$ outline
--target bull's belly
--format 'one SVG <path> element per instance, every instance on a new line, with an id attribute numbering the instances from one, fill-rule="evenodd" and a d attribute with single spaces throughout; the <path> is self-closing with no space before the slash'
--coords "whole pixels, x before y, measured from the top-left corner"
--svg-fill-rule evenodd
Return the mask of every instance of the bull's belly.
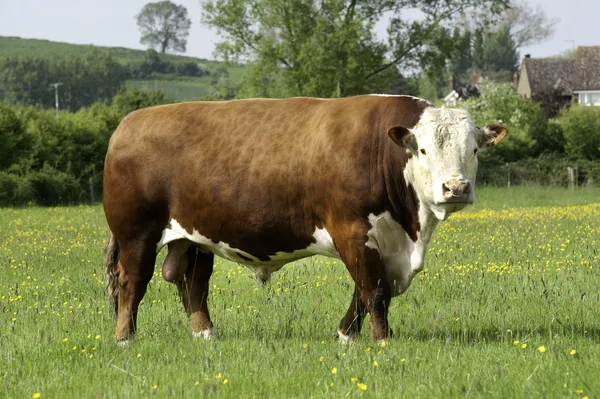
<path id="1" fill-rule="evenodd" d="M 233 247 L 229 244 L 223 241 L 215 242 L 210 238 L 202 235 L 194 228 L 191 234 L 183 228 L 175 219 L 171 219 L 170 223 L 170 227 L 164 229 L 160 240 L 157 244 L 157 252 L 166 245 L 177 240 L 188 240 L 198 245 L 203 252 L 210 252 L 220 257 L 246 266 L 253 270 L 259 279 L 263 280 L 267 280 L 272 272 L 279 270 L 285 264 L 307 257 L 315 255 L 322 255 L 339 259 L 339 255 L 335 247 L 331 237 L 325 228 L 320 229 L 316 226 L 313 235 L 314 242 L 307 247 L 290 252 L 285 252 L 279 251 L 272 255 L 270 255 L 268 260 L 260 259 L 256 256 L 241 249 Z"/>

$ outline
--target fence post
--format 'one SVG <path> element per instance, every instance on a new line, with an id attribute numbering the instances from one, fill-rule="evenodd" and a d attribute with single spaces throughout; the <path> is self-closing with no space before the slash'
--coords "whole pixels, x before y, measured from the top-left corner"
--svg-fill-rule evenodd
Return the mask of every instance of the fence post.
<path id="1" fill-rule="evenodd" d="M 508 176 L 507 181 L 507 187 L 510 188 L 511 186 L 511 178 L 510 169 L 510 165 L 507 164 L 507 168 L 508 172 L 507 171 Z"/>
<path id="2" fill-rule="evenodd" d="M 575 187 L 575 182 L 576 168 L 568 167 L 567 166 L 568 180 L 568 188 L 570 189 L 574 189 Z"/>
<path id="3" fill-rule="evenodd" d="M 91 176 L 89 179 L 90 196 L 91 200 L 91 204 L 94 204 L 95 202 L 95 198 L 94 191 L 93 180 Z"/>

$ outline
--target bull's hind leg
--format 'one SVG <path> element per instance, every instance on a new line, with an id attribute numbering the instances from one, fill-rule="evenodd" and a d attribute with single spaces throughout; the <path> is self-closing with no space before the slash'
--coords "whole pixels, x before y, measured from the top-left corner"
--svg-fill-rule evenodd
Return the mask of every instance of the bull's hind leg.
<path id="1" fill-rule="evenodd" d="M 148 284 L 152 277 L 155 262 L 156 258 L 155 245 L 138 241 L 134 241 L 122 247 L 121 248 L 120 257 L 117 268 L 119 293 L 118 314 L 116 332 L 116 340 L 121 344 L 127 344 L 129 340 L 133 338 L 136 330 L 137 314 L 139 305 L 146 291 Z"/>
<path id="2" fill-rule="evenodd" d="M 179 289 L 181 299 L 188 315 L 190 316 L 190 323 L 193 336 L 209 339 L 214 335 L 214 329 L 210 317 L 208 308 L 209 280 L 212 274 L 213 269 L 214 255 L 211 253 L 204 253 L 199 250 L 197 246 L 190 246 L 187 251 L 188 268 L 182 281 L 177 284 Z"/>

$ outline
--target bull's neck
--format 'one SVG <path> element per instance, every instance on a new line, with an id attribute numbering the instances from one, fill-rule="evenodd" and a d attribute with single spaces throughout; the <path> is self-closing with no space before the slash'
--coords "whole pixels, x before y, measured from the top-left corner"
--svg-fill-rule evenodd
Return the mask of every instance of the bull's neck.
<path id="1" fill-rule="evenodd" d="M 415 159 L 408 155 L 405 150 L 389 140 L 384 147 L 384 168 L 385 184 L 389 203 L 394 217 L 401 225 L 413 241 L 419 241 L 425 246 L 422 250 L 425 250 L 437 225 L 438 221 L 428 205 L 425 199 L 420 197 L 419 193 L 423 191 L 420 186 L 422 182 L 416 181 L 412 165 Z"/>

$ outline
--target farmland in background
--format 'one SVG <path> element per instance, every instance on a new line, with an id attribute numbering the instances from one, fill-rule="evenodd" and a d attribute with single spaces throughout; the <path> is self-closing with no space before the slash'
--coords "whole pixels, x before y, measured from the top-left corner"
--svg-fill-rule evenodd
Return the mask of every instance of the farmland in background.
<path id="1" fill-rule="evenodd" d="M 289 265 L 273 276 L 271 283 L 261 288 L 247 268 L 218 259 L 211 283 L 210 307 L 219 338 L 208 342 L 193 339 L 175 288 L 161 279 L 159 265 L 140 309 L 138 338 L 125 350 L 114 345 L 114 327 L 104 295 L 102 253 L 107 231 L 101 206 L 0 209 L 0 359 L 1 397 L 105 397 L 198 397 L 202 396 L 245 397 L 522 397 L 592 398 L 600 394 L 600 244 L 600 189 L 517 188 L 513 189 L 479 188 L 477 204 L 439 224 L 424 269 L 406 293 L 393 301 L 389 320 L 395 335 L 385 347 L 370 341 L 367 323 L 359 340 L 351 346 L 340 346 L 332 335 L 350 300 L 353 285 L 343 265 L 337 260 L 315 256 Z"/>
<path id="2" fill-rule="evenodd" d="M 0 57 L 41 57 L 74 56 L 83 56 L 92 49 L 106 51 L 117 61 L 123 65 L 127 65 L 144 60 L 145 51 L 119 47 L 107 47 L 56 42 L 45 40 L 0 36 L 0 46 L 2 50 Z M 135 79 L 127 81 L 126 85 L 132 87 L 164 90 L 167 96 L 176 101 L 201 100 L 203 96 L 207 94 L 211 85 L 211 76 L 204 76 L 200 78 L 192 77 L 180 77 L 165 74 L 159 79 L 141 80 Z M 161 58 L 169 62 L 193 61 L 203 65 L 206 69 L 211 74 L 223 65 L 221 62 L 174 54 L 161 54 Z M 238 83 L 241 79 L 244 70 L 243 66 L 229 66 L 227 69 L 231 83 Z"/>

